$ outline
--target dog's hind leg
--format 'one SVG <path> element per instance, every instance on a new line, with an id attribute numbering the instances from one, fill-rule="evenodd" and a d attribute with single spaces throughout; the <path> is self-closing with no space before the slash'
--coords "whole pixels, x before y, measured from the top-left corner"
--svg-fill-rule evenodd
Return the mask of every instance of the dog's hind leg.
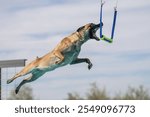
<path id="1" fill-rule="evenodd" d="M 31 75 L 31 76 L 27 78 L 24 79 L 18 86 L 15 90 L 16 95 L 17 94 L 22 86 L 27 83 L 29 83 L 36 80 L 37 79 L 45 73 L 46 72 L 40 71 L 37 72 L 32 74 Z"/>
<path id="2" fill-rule="evenodd" d="M 22 71 L 18 73 L 13 77 L 12 78 L 7 80 L 7 84 L 8 84 L 14 81 L 16 78 L 29 74 L 31 72 L 24 72 L 22 69 Z"/>
<path id="3" fill-rule="evenodd" d="M 11 83 L 11 82 L 17 78 L 23 76 L 19 73 L 18 73 L 12 78 L 7 80 L 7 84 Z"/>
<path id="4" fill-rule="evenodd" d="M 88 69 L 90 70 L 91 69 L 93 65 L 89 59 L 87 58 L 78 58 L 74 60 L 69 64 L 71 65 L 85 62 L 88 63 Z"/>
<path id="5" fill-rule="evenodd" d="M 32 77 L 32 74 L 31 76 L 23 80 L 15 90 L 16 95 L 19 91 L 22 85 L 24 85 L 24 84 L 32 81 L 30 81 Z"/>
<path id="6" fill-rule="evenodd" d="M 32 62 L 26 66 L 18 73 L 13 77 L 12 78 L 7 80 L 7 84 L 11 83 L 13 81 L 17 78 L 28 74 L 32 72 L 31 71 L 35 69 L 37 66 L 36 61 L 38 60 L 36 60 Z"/>

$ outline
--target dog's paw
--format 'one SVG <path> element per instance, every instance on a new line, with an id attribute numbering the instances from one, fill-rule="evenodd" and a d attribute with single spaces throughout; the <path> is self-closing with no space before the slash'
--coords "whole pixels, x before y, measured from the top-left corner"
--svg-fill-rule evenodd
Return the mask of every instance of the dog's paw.
<path id="1" fill-rule="evenodd" d="M 92 67 L 93 65 L 91 62 L 88 66 L 89 71 Z"/>
<path id="2" fill-rule="evenodd" d="M 7 84 L 11 83 L 12 81 L 13 80 L 9 79 L 7 80 Z"/>
<path id="3" fill-rule="evenodd" d="M 19 90 L 17 89 L 16 88 L 15 93 L 18 94 Z"/>

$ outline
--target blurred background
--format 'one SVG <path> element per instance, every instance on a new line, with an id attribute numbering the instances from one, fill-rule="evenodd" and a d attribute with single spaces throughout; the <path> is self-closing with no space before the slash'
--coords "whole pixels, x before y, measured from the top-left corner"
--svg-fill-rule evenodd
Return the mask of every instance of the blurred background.
<path id="1" fill-rule="evenodd" d="M 7 79 L 11 78 L 15 73 L 19 72 L 21 68 L 7 68 L 2 70 L 2 99 L 42 99 L 46 100 L 53 99 L 149 99 L 150 91 L 150 38 L 150 28 L 149 24 L 150 18 L 150 0 L 138 0 L 134 1 L 128 0 L 118 0 L 118 13 L 114 41 L 112 44 L 102 41 L 96 42 L 98 41 L 91 40 L 82 46 L 82 50 L 79 57 L 86 57 L 90 59 L 93 64 L 93 68 L 89 71 L 87 68 L 87 64 L 68 65 L 66 66 L 47 73 L 39 79 L 33 82 L 21 89 L 19 94 L 14 96 L 15 87 L 21 82 L 24 77 L 18 79 L 9 85 L 6 84 Z M 12 0 L 0 0 L 0 60 L 21 59 L 28 59 L 27 64 L 33 60 L 38 56 L 42 56 L 50 51 L 65 37 L 76 31 L 79 27 L 88 23 L 99 23 L 100 4 L 100 0 L 54 0 Z M 113 11 L 117 0 L 105 0 L 103 21 L 104 25 L 103 32 L 105 35 L 110 36 L 113 17 Z M 17 98 L 18 95 L 27 95 L 27 98 Z M 99 35 L 99 30 L 96 34 Z"/>

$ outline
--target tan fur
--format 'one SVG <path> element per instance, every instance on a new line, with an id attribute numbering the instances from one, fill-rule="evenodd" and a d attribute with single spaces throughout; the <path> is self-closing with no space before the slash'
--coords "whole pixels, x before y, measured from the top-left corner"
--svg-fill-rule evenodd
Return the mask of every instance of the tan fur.
<path id="1" fill-rule="evenodd" d="M 60 53 L 63 51 L 73 44 L 74 43 L 80 39 L 81 39 L 81 35 L 77 32 L 76 32 L 65 38 L 56 46 L 52 52 L 50 52 L 42 57 L 41 58 L 37 57 L 36 60 L 33 61 L 24 67 L 23 70 L 22 70 L 11 79 L 12 81 L 21 76 L 28 74 L 32 69 L 37 68 L 47 68 L 50 64 L 57 64 L 61 62 L 62 60 L 63 62 L 64 56 Z M 51 62 L 52 60 L 52 63 Z"/>
<path id="2" fill-rule="evenodd" d="M 45 72 L 50 71 L 58 67 L 65 66 L 63 65 L 70 64 L 74 64 L 80 62 L 85 62 L 89 64 L 88 66 L 89 70 L 92 66 L 92 64 L 89 59 L 83 59 L 80 61 L 77 57 L 80 51 L 81 47 L 81 45 L 89 39 L 88 34 L 87 34 L 90 28 L 91 28 L 91 24 L 90 24 L 85 25 L 85 26 L 79 28 L 79 29 L 81 28 L 81 30 L 71 34 L 70 36 L 64 38 L 53 50 L 42 57 L 36 57 L 36 59 L 27 65 L 18 73 L 12 78 L 8 80 L 7 81 L 8 85 L 10 83 L 17 78 L 31 73 L 31 76 L 27 78 L 24 79 L 19 85 L 16 89 L 16 93 L 18 93 L 19 90 L 22 85 L 26 83 L 31 82 L 35 80 L 44 74 Z M 66 51 L 66 54 L 62 54 L 65 53 Z M 78 59 L 78 62 L 77 61 Z"/>

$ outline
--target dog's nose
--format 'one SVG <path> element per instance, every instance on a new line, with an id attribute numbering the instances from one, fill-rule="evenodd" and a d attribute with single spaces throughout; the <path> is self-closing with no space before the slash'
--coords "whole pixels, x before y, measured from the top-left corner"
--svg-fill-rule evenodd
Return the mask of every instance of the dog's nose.
<path id="1" fill-rule="evenodd" d="M 100 22 L 99 24 L 95 24 L 94 26 L 95 28 L 99 28 L 100 26 Z"/>
<path id="2" fill-rule="evenodd" d="M 100 23 L 96 25 L 98 27 L 103 26 L 103 23 L 100 24 Z"/>

